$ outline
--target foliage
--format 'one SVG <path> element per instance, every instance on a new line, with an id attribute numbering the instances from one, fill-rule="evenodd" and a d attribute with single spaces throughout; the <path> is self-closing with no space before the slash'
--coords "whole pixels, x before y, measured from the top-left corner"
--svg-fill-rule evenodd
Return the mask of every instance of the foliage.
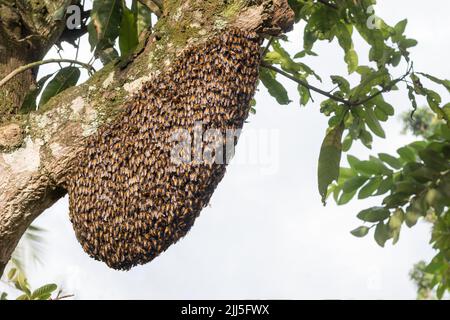
<path id="1" fill-rule="evenodd" d="M 27 279 L 23 270 L 18 266 L 13 266 L 8 270 L 6 278 L 7 278 L 6 283 L 20 293 L 16 298 L 16 300 L 52 300 L 52 295 L 56 292 L 58 288 L 56 284 L 46 284 L 34 290 L 31 289 Z M 5 292 L 0 292 L 0 300 L 8 300 L 8 294 Z M 60 297 L 61 290 L 55 297 L 55 299 Z"/>
<path id="2" fill-rule="evenodd" d="M 426 272 L 426 264 L 423 260 L 415 264 L 409 275 L 412 281 L 416 284 L 417 288 L 417 300 L 434 300 L 436 296 L 435 290 L 433 290 L 434 284 L 433 286 L 434 275 L 430 273 Z"/>
<path id="3" fill-rule="evenodd" d="M 417 45 L 417 41 L 405 35 L 407 20 L 402 20 L 394 26 L 387 25 L 381 18 L 375 17 L 369 7 L 375 4 L 374 0 L 313 1 L 301 0 L 290 0 L 290 5 L 295 10 L 296 21 L 305 23 L 303 38 L 303 51 L 292 56 L 282 48 L 282 39 L 270 39 L 262 65 L 262 83 L 279 104 L 288 104 L 291 100 L 283 86 L 276 78 L 277 73 L 297 82 L 299 86 L 300 105 L 306 105 L 312 98 L 311 93 L 316 92 L 328 98 L 321 103 L 321 112 L 329 118 L 329 126 L 320 151 L 318 167 L 318 187 L 323 202 L 331 195 L 338 205 L 344 205 L 356 197 L 362 199 L 379 196 L 385 196 L 380 206 L 369 208 L 358 213 L 357 217 L 366 223 L 350 232 L 357 237 L 364 237 L 373 229 L 374 239 L 382 248 L 389 239 L 395 244 L 399 239 L 402 225 L 412 228 L 421 217 L 433 221 L 431 243 L 438 253 L 425 270 L 433 275 L 432 288 L 436 287 L 437 298 L 441 298 L 450 287 L 450 217 L 449 213 L 450 191 L 450 131 L 448 123 L 450 115 L 450 103 L 445 104 L 437 91 L 425 86 L 425 82 L 443 87 L 450 92 L 450 81 L 439 79 L 426 73 L 416 72 L 408 49 Z M 411 103 L 411 111 L 405 118 L 405 127 L 424 138 L 397 149 L 397 155 L 381 153 L 362 160 L 347 154 L 349 166 L 339 168 L 342 153 L 348 152 L 356 140 L 371 150 L 373 137 L 387 138 L 382 124 L 395 114 L 395 109 L 386 99 L 386 93 L 402 88 Z M 309 83 L 312 79 L 321 81 L 320 77 L 301 61 L 306 55 L 315 56 L 314 46 L 317 41 L 337 41 L 343 52 L 349 75 L 355 74 L 360 77 L 359 83 L 352 88 L 347 75 L 334 75 L 330 78 L 336 89 L 329 91 L 320 90 Z M 352 40 L 357 32 L 369 46 L 369 65 L 361 65 Z M 428 109 L 417 109 L 417 99 L 420 95 L 428 102 Z"/>

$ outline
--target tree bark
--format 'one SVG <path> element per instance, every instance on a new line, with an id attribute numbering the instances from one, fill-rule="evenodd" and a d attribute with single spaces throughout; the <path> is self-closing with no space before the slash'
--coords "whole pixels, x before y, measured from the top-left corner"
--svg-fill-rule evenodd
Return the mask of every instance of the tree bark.
<path id="1" fill-rule="evenodd" d="M 286 0 L 264 0 L 254 1 L 240 0 L 230 1 L 216 0 L 210 1 L 190 0 L 186 1 L 166 0 L 163 5 L 164 10 L 153 35 L 146 39 L 145 49 L 141 52 L 123 69 L 123 64 L 110 64 L 106 66 L 85 83 L 67 90 L 50 100 L 43 109 L 25 116 L 17 117 L 0 125 L 0 153 L 0 181 L 0 275 L 24 232 L 35 218 L 65 194 L 66 177 L 71 168 L 71 163 L 83 146 L 83 142 L 86 137 L 95 133 L 100 126 L 106 125 L 120 113 L 129 98 L 140 89 L 143 83 L 159 75 L 184 48 L 204 41 L 227 27 L 233 26 L 266 34 L 278 34 L 288 31 L 292 27 L 294 18 Z M 26 79 L 19 80 L 27 86 Z"/>

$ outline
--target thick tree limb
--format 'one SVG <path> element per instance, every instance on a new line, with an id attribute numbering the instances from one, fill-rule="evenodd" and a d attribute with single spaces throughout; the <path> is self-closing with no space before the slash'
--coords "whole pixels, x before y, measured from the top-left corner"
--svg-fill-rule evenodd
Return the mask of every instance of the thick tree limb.
<path id="1" fill-rule="evenodd" d="M 293 17 L 286 0 L 261 0 L 249 7 L 248 1 L 228 1 L 225 7 L 222 0 L 209 1 L 207 11 L 202 0 L 191 0 L 182 2 L 164 1 L 165 14 L 156 27 L 157 38 L 153 35 L 142 52 L 123 70 L 120 64 L 110 64 L 96 74 L 84 84 L 67 90 L 52 99 L 39 111 L 21 118 L 17 117 L 14 123 L 0 125 L 0 150 L 5 149 L 0 155 L 0 275 L 23 233 L 33 220 L 65 193 L 66 178 L 73 160 L 81 149 L 85 138 L 95 133 L 98 127 L 106 125 L 120 113 L 130 96 L 140 89 L 143 83 L 150 80 L 165 68 L 170 67 L 171 61 L 187 46 L 199 43 L 228 26 L 257 30 L 261 32 L 277 30 L 283 33 L 292 27 Z M 179 30 L 193 30 L 180 34 Z M 245 17 L 247 24 L 243 27 L 242 22 Z M 248 15 L 249 9 L 253 14 Z"/>

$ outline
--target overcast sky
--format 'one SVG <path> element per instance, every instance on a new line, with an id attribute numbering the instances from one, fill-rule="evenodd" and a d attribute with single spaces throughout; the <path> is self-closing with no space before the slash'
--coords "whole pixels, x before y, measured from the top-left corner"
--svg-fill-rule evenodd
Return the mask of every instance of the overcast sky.
<path id="1" fill-rule="evenodd" d="M 413 264 L 423 259 L 428 260 L 435 254 L 428 244 L 430 236 L 430 227 L 422 221 L 412 229 L 403 228 L 399 242 L 395 247 L 389 243 L 384 249 L 377 246 L 372 236 L 362 239 L 351 236 L 348 232 L 361 224 L 355 216 L 360 210 L 380 203 L 381 199 L 355 201 L 341 208 L 330 202 L 326 207 L 322 206 L 317 189 L 316 175 L 319 150 L 327 125 L 327 119 L 319 111 L 320 96 L 314 96 L 316 102 L 304 108 L 299 107 L 295 85 L 282 79 L 289 91 L 293 103 L 288 106 L 280 106 L 261 88 L 257 95 L 257 114 L 250 117 L 237 150 L 237 157 L 213 196 L 209 207 L 204 210 L 187 236 L 149 264 L 137 267 L 128 272 L 115 271 L 88 257 L 76 240 L 68 216 L 68 200 L 63 199 L 36 220 L 36 224 L 47 229 L 44 264 L 29 269 L 30 283 L 37 285 L 55 281 L 79 299 L 119 298 L 160 299 L 276 298 L 293 299 L 414 299 L 417 291 L 407 275 Z M 379 1 L 376 12 L 390 24 L 408 17 L 407 34 L 419 41 L 419 46 L 411 51 L 416 71 L 424 71 L 443 78 L 450 78 L 448 55 L 450 49 L 448 19 L 450 2 L 444 0 L 422 1 Z M 332 74 L 346 75 L 342 50 L 335 44 L 322 43 L 313 50 L 320 56 L 305 60 L 324 80 Z M 373 152 L 391 152 L 411 141 L 413 137 L 401 135 L 401 123 L 397 117 L 386 124 L 387 140 L 375 139 Z M 289 34 L 290 43 L 285 46 L 294 54 L 302 49 L 302 24 Z M 398 114 L 410 107 L 406 94 L 390 94 L 387 100 L 392 103 Z M 358 144 L 350 152 L 360 158 L 367 158 L 371 152 Z M 89 52 L 80 52 L 80 60 L 89 61 Z M 358 40 L 357 51 L 367 52 L 367 48 Z M 328 80 L 320 85 L 326 89 L 332 87 Z M 68 50 L 63 55 L 70 58 L 74 51 Z M 361 64 L 368 59 L 360 55 Z M 448 100 L 448 94 L 443 93 L 444 100 Z"/>

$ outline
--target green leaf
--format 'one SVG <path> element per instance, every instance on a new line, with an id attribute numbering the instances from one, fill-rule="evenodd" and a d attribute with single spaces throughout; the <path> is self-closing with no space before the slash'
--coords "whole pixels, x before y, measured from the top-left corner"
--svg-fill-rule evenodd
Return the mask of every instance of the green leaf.
<path id="1" fill-rule="evenodd" d="M 49 298 L 45 299 L 48 295 L 51 295 L 56 289 L 57 291 L 57 285 L 55 284 L 48 284 L 43 286 L 42 286 L 34 291 L 31 296 L 31 299 L 34 300 L 38 299 L 39 300 L 46 300 Z"/>
<path id="2" fill-rule="evenodd" d="M 88 26 L 89 40 L 92 52 L 96 48 L 96 52 L 103 51 L 108 48 L 112 48 L 116 39 L 119 35 L 120 26 L 122 17 L 122 0 L 94 0 L 90 16 L 91 20 Z"/>
<path id="3" fill-rule="evenodd" d="M 2 292 L 0 296 L 0 301 L 4 301 L 8 299 L 7 298 L 8 294 L 6 292 Z"/>
<path id="4" fill-rule="evenodd" d="M 137 0 L 133 0 L 132 5 L 132 10 L 135 16 L 135 19 L 137 23 L 137 32 L 138 36 L 144 31 L 150 28 L 152 24 L 152 19 L 151 15 L 152 13 L 148 7 Z"/>
<path id="5" fill-rule="evenodd" d="M 335 34 L 338 39 L 338 41 L 345 53 L 352 49 L 353 45 L 352 36 L 352 25 L 347 25 L 343 23 L 339 22 L 335 24 Z"/>
<path id="6" fill-rule="evenodd" d="M 407 19 L 404 19 L 396 24 L 394 27 L 395 34 L 394 35 L 392 38 L 393 42 L 398 42 L 400 41 L 402 37 L 401 36 L 403 35 L 406 28 L 407 22 L 408 22 Z"/>
<path id="7" fill-rule="evenodd" d="M 405 39 L 407 38 L 400 40 L 398 44 L 399 44 L 399 48 L 405 50 L 409 48 L 414 47 L 418 44 L 417 40 L 413 39 Z"/>
<path id="8" fill-rule="evenodd" d="M 402 209 L 396 209 L 394 213 L 390 218 L 388 222 L 388 225 L 392 235 L 393 239 L 393 244 L 395 244 L 398 242 L 400 234 L 400 230 L 405 218 L 405 215 Z"/>
<path id="9" fill-rule="evenodd" d="M 381 98 L 377 99 L 374 99 L 374 102 L 377 107 L 378 108 L 382 110 L 385 114 L 389 116 L 393 116 L 395 112 L 395 111 L 391 104 L 388 103 Z"/>
<path id="10" fill-rule="evenodd" d="M 355 236 L 356 237 L 363 237 L 367 235 L 370 229 L 368 227 L 364 226 L 361 226 L 351 231 L 351 234 Z"/>
<path id="11" fill-rule="evenodd" d="M 134 13 L 125 6 L 124 5 L 123 11 L 119 34 L 119 45 L 122 57 L 127 56 L 133 52 L 137 46 L 139 42 L 138 37 L 137 22 Z"/>
<path id="12" fill-rule="evenodd" d="M 345 93 L 349 93 L 350 91 L 350 85 L 348 81 L 344 78 L 340 76 L 334 75 L 332 76 L 331 77 L 332 83 L 338 86 L 341 91 Z"/>
<path id="13" fill-rule="evenodd" d="M 359 108 L 358 107 L 357 112 L 360 116 L 360 117 L 364 119 L 366 124 L 373 133 L 382 138 L 386 138 L 385 133 L 381 125 L 375 115 L 373 109 L 369 107 L 364 107 L 366 108 Z"/>
<path id="14" fill-rule="evenodd" d="M 418 107 L 416 99 L 414 92 L 414 88 L 413 87 L 408 85 L 407 87 L 408 89 L 408 94 L 409 100 L 410 100 L 413 107 L 413 111 L 415 111 L 417 108 Z"/>
<path id="15" fill-rule="evenodd" d="M 373 175 L 388 175 L 392 173 L 381 161 L 375 158 L 371 157 L 371 159 L 367 161 L 360 161 L 359 163 L 355 164 L 354 169 L 358 172 L 362 174 L 370 176 Z"/>
<path id="16" fill-rule="evenodd" d="M 19 111 L 20 113 L 25 114 L 29 113 L 33 111 L 36 111 L 37 107 L 37 98 L 41 92 L 44 87 L 45 84 L 49 78 L 53 76 L 53 74 L 50 74 L 43 77 L 37 82 L 36 87 L 35 89 L 30 91 L 26 96 Z"/>
<path id="17" fill-rule="evenodd" d="M 356 194 L 357 191 L 354 191 L 350 193 L 342 193 L 342 194 L 339 199 L 338 198 L 337 204 L 341 206 L 346 204 L 352 200 Z"/>
<path id="18" fill-rule="evenodd" d="M 374 193 L 378 188 L 379 187 L 382 180 L 381 177 L 377 177 L 370 179 L 368 183 L 362 188 L 358 194 L 358 199 L 364 199 L 369 197 L 373 195 Z"/>
<path id="19" fill-rule="evenodd" d="M 417 74 L 419 74 L 438 84 L 443 85 L 450 93 L 450 80 L 444 80 L 438 79 L 438 78 L 428 74 L 424 73 L 417 72 Z"/>
<path id="20" fill-rule="evenodd" d="M 421 167 L 409 173 L 409 175 L 417 181 L 421 183 L 426 183 L 426 182 L 434 180 L 438 178 L 440 174 L 441 173 L 437 171 L 424 166 Z"/>
<path id="21" fill-rule="evenodd" d="M 381 181 L 380 186 L 379 186 L 376 194 L 374 195 L 382 195 L 386 193 L 392 189 L 394 184 L 393 185 L 393 180 L 391 176 L 389 176 L 387 177 Z"/>
<path id="22" fill-rule="evenodd" d="M 360 141 L 364 144 L 363 145 L 370 149 L 372 148 L 372 146 L 373 138 L 371 133 L 364 129 L 362 129 L 359 136 Z"/>
<path id="23" fill-rule="evenodd" d="M 379 159 L 386 163 L 390 166 L 395 169 L 400 169 L 402 166 L 401 162 L 396 158 L 388 154 L 384 153 L 379 153 L 378 155 Z"/>
<path id="24" fill-rule="evenodd" d="M 418 220 L 421 216 L 421 214 L 415 211 L 407 211 L 405 217 L 405 221 L 406 225 L 410 228 L 414 226 L 417 222 Z"/>
<path id="25" fill-rule="evenodd" d="M 32 295 L 31 294 L 31 293 L 28 282 L 23 272 L 19 272 L 14 282 L 16 288 L 20 290 L 26 294 L 28 296 Z"/>
<path id="26" fill-rule="evenodd" d="M 440 96 L 437 92 L 428 89 L 424 89 L 426 98 L 430 108 L 434 111 L 439 118 L 446 118 L 446 114 L 444 112 L 440 107 L 440 104 L 442 100 Z"/>
<path id="27" fill-rule="evenodd" d="M 79 79 L 80 75 L 80 70 L 75 67 L 65 67 L 59 71 L 56 75 L 48 84 L 44 90 L 42 94 L 41 99 L 39 103 L 39 107 L 45 105 L 50 99 L 68 88 L 76 85 Z"/>
<path id="28" fill-rule="evenodd" d="M 300 105 L 306 106 L 310 99 L 310 94 L 309 89 L 302 85 L 298 85 L 298 91 L 300 95 Z"/>
<path id="29" fill-rule="evenodd" d="M 284 105 L 288 105 L 291 101 L 288 96 L 288 94 L 286 90 L 282 84 L 277 81 L 274 74 L 267 69 L 263 68 L 261 68 L 260 73 L 260 77 L 261 81 L 268 90 L 269 94 L 275 98 L 279 104 Z"/>
<path id="30" fill-rule="evenodd" d="M 436 297 L 440 300 L 442 300 L 443 297 L 446 290 L 447 290 L 446 286 L 442 283 L 440 283 L 436 291 Z"/>
<path id="31" fill-rule="evenodd" d="M 367 181 L 368 177 L 364 176 L 356 176 L 346 181 L 343 186 L 343 192 L 345 193 L 349 193 L 353 192 L 357 190 Z"/>
<path id="32" fill-rule="evenodd" d="M 349 49 L 345 54 L 345 55 L 344 59 L 348 66 L 348 73 L 350 74 L 354 72 L 355 72 L 358 67 L 358 56 L 355 50 L 353 49 Z"/>
<path id="33" fill-rule="evenodd" d="M 383 207 L 371 207 L 373 208 L 365 209 L 358 213 L 357 217 L 361 220 L 365 221 L 366 222 L 377 222 L 382 221 L 389 217 L 391 212 L 387 209 Z"/>
<path id="34" fill-rule="evenodd" d="M 350 150 L 353 143 L 353 139 L 351 135 L 349 133 L 344 139 L 342 148 L 344 152 L 346 152 Z"/>
<path id="35" fill-rule="evenodd" d="M 440 171 L 444 171 L 449 169 L 450 168 L 450 164 L 448 160 L 444 158 L 441 154 L 433 150 L 429 149 L 427 149 L 419 151 L 419 156 L 427 166 L 435 170 Z"/>
<path id="36" fill-rule="evenodd" d="M 397 152 L 400 156 L 404 163 L 405 162 L 415 162 L 416 160 L 416 155 L 415 151 L 411 148 L 407 146 L 398 149 Z"/>
<path id="37" fill-rule="evenodd" d="M 404 180 L 406 181 L 401 181 L 396 183 L 395 186 L 395 192 L 411 195 L 411 194 L 415 194 L 421 191 L 425 188 L 425 186 L 412 180 Z"/>
<path id="38" fill-rule="evenodd" d="M 389 74 L 386 69 L 382 69 L 375 72 L 371 72 L 367 74 L 363 73 L 361 77 L 361 83 L 356 87 L 352 91 L 352 100 L 357 101 L 366 96 L 366 94 L 370 93 L 374 87 L 379 86 L 383 84 L 389 80 Z M 378 101 L 381 101 L 381 98 L 378 98 Z"/>
<path id="39" fill-rule="evenodd" d="M 15 268 L 11 268 L 8 273 L 7 276 L 7 278 L 10 280 L 14 280 L 12 279 L 16 276 L 17 272 L 17 269 Z"/>
<path id="40" fill-rule="evenodd" d="M 340 164 L 342 149 L 342 137 L 344 129 L 343 125 L 332 128 L 326 135 L 323 141 L 320 152 L 318 167 L 318 182 L 319 192 L 322 197 L 322 202 L 325 204 L 328 186 L 334 181 L 338 181 L 339 175 Z"/>
<path id="41" fill-rule="evenodd" d="M 379 246 L 384 247 L 385 244 L 387 240 L 391 238 L 390 231 L 389 233 L 389 229 L 383 222 L 379 222 L 376 227 L 375 229 L 374 238 L 376 242 Z"/>
<path id="42" fill-rule="evenodd" d="M 394 193 L 384 198 L 382 203 L 388 208 L 396 208 L 404 205 L 408 202 L 409 198 L 409 196 L 401 193 Z"/>

